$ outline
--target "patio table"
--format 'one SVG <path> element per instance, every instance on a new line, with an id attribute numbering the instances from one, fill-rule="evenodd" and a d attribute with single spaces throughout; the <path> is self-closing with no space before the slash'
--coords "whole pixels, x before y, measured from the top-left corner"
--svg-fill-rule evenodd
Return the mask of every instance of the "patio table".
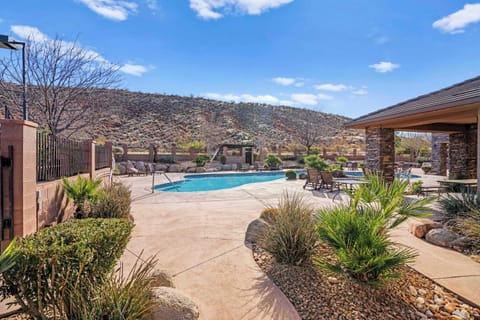
<path id="1" fill-rule="evenodd" d="M 342 185 L 346 188 L 343 189 L 347 189 L 351 191 L 356 187 L 367 184 L 368 182 L 364 180 L 355 179 L 349 178 L 334 178 L 333 181 L 338 184 L 340 185 L 338 190 L 336 194 L 334 196 L 332 200 L 333 201 L 335 201 L 335 199 L 340 193 L 342 189 L 341 187 Z"/>

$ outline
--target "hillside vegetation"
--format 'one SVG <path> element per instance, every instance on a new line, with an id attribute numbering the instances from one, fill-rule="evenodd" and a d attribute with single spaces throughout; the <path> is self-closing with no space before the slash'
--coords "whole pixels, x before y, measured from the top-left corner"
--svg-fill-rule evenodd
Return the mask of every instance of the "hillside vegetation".
<path id="1" fill-rule="evenodd" d="M 266 147 L 277 145 L 287 146 L 290 142 L 301 142 L 302 132 L 312 122 L 321 134 L 321 146 L 330 147 L 340 143 L 343 148 L 355 147 L 360 148 L 363 141 L 363 133 L 356 130 L 346 130 L 343 126 L 349 119 L 342 116 L 289 107 L 247 103 L 231 103 L 200 98 L 133 92 L 122 90 L 108 90 L 108 105 L 94 111 L 95 119 L 78 135 L 111 140 L 117 145 L 127 143 L 131 149 L 143 149 L 153 144 L 162 149 L 169 149 L 172 143 L 180 144 L 185 141 L 196 139 L 206 142 L 207 146 L 213 146 L 222 143 L 237 143 L 249 140 Z"/>

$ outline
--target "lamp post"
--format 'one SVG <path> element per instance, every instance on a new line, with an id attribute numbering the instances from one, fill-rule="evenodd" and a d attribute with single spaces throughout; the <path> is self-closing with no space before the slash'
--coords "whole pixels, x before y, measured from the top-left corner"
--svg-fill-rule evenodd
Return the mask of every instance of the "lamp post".
<path id="1" fill-rule="evenodd" d="M 0 48 L 12 50 L 19 50 L 18 46 L 22 46 L 22 80 L 23 90 L 22 94 L 23 114 L 23 120 L 28 120 L 28 116 L 27 95 L 26 72 L 26 55 L 25 53 L 26 43 L 24 42 L 17 41 L 10 37 L 6 35 L 0 35 Z"/>

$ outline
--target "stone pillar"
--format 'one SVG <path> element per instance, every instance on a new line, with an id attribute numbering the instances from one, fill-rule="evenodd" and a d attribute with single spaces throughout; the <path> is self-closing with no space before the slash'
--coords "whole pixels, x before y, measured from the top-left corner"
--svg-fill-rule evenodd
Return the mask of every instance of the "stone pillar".
<path id="1" fill-rule="evenodd" d="M 327 157 L 327 149 L 325 148 L 323 148 L 322 155 L 323 159 L 326 159 Z"/>
<path id="2" fill-rule="evenodd" d="M 432 133 L 432 168 L 431 173 L 438 175 L 446 176 L 447 172 L 448 145 L 449 138 L 449 134 L 440 134 Z"/>
<path id="3" fill-rule="evenodd" d="M 151 145 L 150 143 L 149 150 L 148 162 L 153 163 L 155 159 L 155 147 L 152 143 Z"/>
<path id="4" fill-rule="evenodd" d="M 176 160 L 176 151 L 177 147 L 175 143 L 172 143 L 171 148 L 171 152 L 172 162 L 175 162 Z"/>
<path id="5" fill-rule="evenodd" d="M 476 125 L 470 125 L 465 132 L 460 133 L 450 134 L 449 139 L 449 178 L 456 179 L 473 178 L 477 178 L 477 163 L 476 159 L 477 153 L 477 129 Z"/>
<path id="6" fill-rule="evenodd" d="M 277 153 L 278 157 L 281 157 L 282 153 L 282 145 L 277 145 Z"/>
<path id="7" fill-rule="evenodd" d="M 36 189 L 36 140 L 37 124 L 29 121 L 17 120 L 8 120 L 0 119 L 0 152 L 2 156 L 8 156 L 8 147 L 13 145 L 13 216 L 8 217 L 4 215 L 4 220 L 10 218 L 13 225 L 13 235 L 9 235 L 5 234 L 6 238 L 21 237 L 34 232 L 37 230 Z M 5 248 L 9 241 L 1 241 L 1 250 Z M 8 177 L 3 177 L 5 183 Z M 6 228 L 3 232 L 8 232 Z"/>
<path id="8" fill-rule="evenodd" d="M 365 168 L 372 172 L 380 172 L 386 181 L 393 181 L 394 177 L 394 163 L 395 159 L 394 136 L 394 129 L 374 127 L 370 127 L 366 129 L 366 155 Z"/>
<path id="9" fill-rule="evenodd" d="M 88 172 L 91 179 L 95 179 L 96 168 L 95 167 L 95 147 L 96 143 L 95 140 L 86 140 L 85 143 L 85 153 L 86 151 L 88 161 L 87 166 L 87 172 Z"/>
<path id="10" fill-rule="evenodd" d="M 122 144 L 123 153 L 122 158 L 123 161 L 127 161 L 128 159 L 128 145 L 126 144 Z"/>
<path id="11" fill-rule="evenodd" d="M 354 158 L 357 157 L 357 150 L 355 147 L 353 150 L 353 156 Z"/>

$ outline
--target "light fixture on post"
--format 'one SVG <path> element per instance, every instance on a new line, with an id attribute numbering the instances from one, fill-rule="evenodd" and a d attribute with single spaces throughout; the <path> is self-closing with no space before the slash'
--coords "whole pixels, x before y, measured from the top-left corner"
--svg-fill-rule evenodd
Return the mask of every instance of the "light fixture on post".
<path id="1" fill-rule="evenodd" d="M 27 44 L 24 42 L 17 41 L 10 37 L 6 35 L 0 35 L 0 48 L 12 50 L 18 50 L 20 45 L 22 48 L 22 80 L 23 90 L 22 94 L 23 112 L 23 120 L 28 120 L 27 92 L 26 75 L 26 54 L 25 49 Z"/>

